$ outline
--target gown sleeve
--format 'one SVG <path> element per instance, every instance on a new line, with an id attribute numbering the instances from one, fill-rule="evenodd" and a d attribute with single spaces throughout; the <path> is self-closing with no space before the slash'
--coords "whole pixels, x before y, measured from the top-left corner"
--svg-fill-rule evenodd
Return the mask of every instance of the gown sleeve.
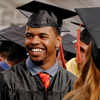
<path id="1" fill-rule="evenodd" d="M 6 97 L 7 90 L 4 80 L 4 78 L 1 72 L 0 74 L 0 100 L 7 100 L 7 95 Z"/>
<path id="2" fill-rule="evenodd" d="M 5 70 L 0 66 L 0 72 Z"/>
<path id="3" fill-rule="evenodd" d="M 4 83 L 4 78 L 1 72 L 0 75 L 0 94 Z"/>

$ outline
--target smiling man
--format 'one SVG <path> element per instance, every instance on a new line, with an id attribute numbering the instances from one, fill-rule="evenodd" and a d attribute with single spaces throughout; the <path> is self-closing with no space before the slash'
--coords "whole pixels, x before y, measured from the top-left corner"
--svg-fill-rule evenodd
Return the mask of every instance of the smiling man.
<path id="1" fill-rule="evenodd" d="M 28 26 L 26 28 L 26 36 L 25 43 L 26 49 L 29 54 L 31 59 L 34 63 L 35 64 L 42 68 L 42 69 L 46 70 L 50 68 L 56 61 L 56 46 L 57 48 L 60 44 L 62 39 L 61 35 L 59 35 L 59 32 L 54 33 L 55 30 L 56 32 L 56 29 L 52 27 L 35 28 L 32 28 Z"/>
<path id="2" fill-rule="evenodd" d="M 35 1 L 33 1 L 29 3 L 17 8 L 23 11 L 31 12 L 34 13 L 30 16 L 26 25 L 25 40 L 25 47 L 29 55 L 28 59 L 26 61 L 14 66 L 6 71 L 1 73 L 0 76 L 0 92 L 1 96 L 0 100 L 57 100 L 62 100 L 65 94 L 73 89 L 73 85 L 76 78 L 75 76 L 66 70 L 62 67 L 58 65 L 56 58 L 56 51 L 57 47 L 61 44 L 62 36 L 61 37 L 62 20 L 73 16 L 77 13 L 67 10 L 57 7 L 42 3 Z M 60 15 L 58 11 L 62 13 Z"/>

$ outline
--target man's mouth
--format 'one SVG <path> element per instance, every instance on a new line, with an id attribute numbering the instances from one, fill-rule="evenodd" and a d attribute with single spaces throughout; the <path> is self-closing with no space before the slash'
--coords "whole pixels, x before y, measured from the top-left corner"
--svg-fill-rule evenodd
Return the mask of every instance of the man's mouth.
<path id="1" fill-rule="evenodd" d="M 42 52 L 44 50 L 42 49 L 32 49 L 32 52 Z"/>

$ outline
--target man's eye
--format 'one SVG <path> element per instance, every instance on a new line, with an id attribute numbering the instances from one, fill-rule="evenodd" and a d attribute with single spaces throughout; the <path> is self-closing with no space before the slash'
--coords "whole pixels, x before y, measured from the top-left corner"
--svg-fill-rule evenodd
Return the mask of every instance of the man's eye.
<path id="1" fill-rule="evenodd" d="M 40 38 L 47 38 L 47 36 L 40 36 Z"/>

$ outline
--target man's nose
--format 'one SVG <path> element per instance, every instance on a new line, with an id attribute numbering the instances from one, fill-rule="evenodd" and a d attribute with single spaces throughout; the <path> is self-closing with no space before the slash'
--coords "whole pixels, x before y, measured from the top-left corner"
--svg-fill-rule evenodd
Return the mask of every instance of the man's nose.
<path id="1" fill-rule="evenodd" d="M 40 42 L 40 38 L 38 36 L 34 36 L 34 37 L 31 42 L 33 44 L 39 44 Z"/>

